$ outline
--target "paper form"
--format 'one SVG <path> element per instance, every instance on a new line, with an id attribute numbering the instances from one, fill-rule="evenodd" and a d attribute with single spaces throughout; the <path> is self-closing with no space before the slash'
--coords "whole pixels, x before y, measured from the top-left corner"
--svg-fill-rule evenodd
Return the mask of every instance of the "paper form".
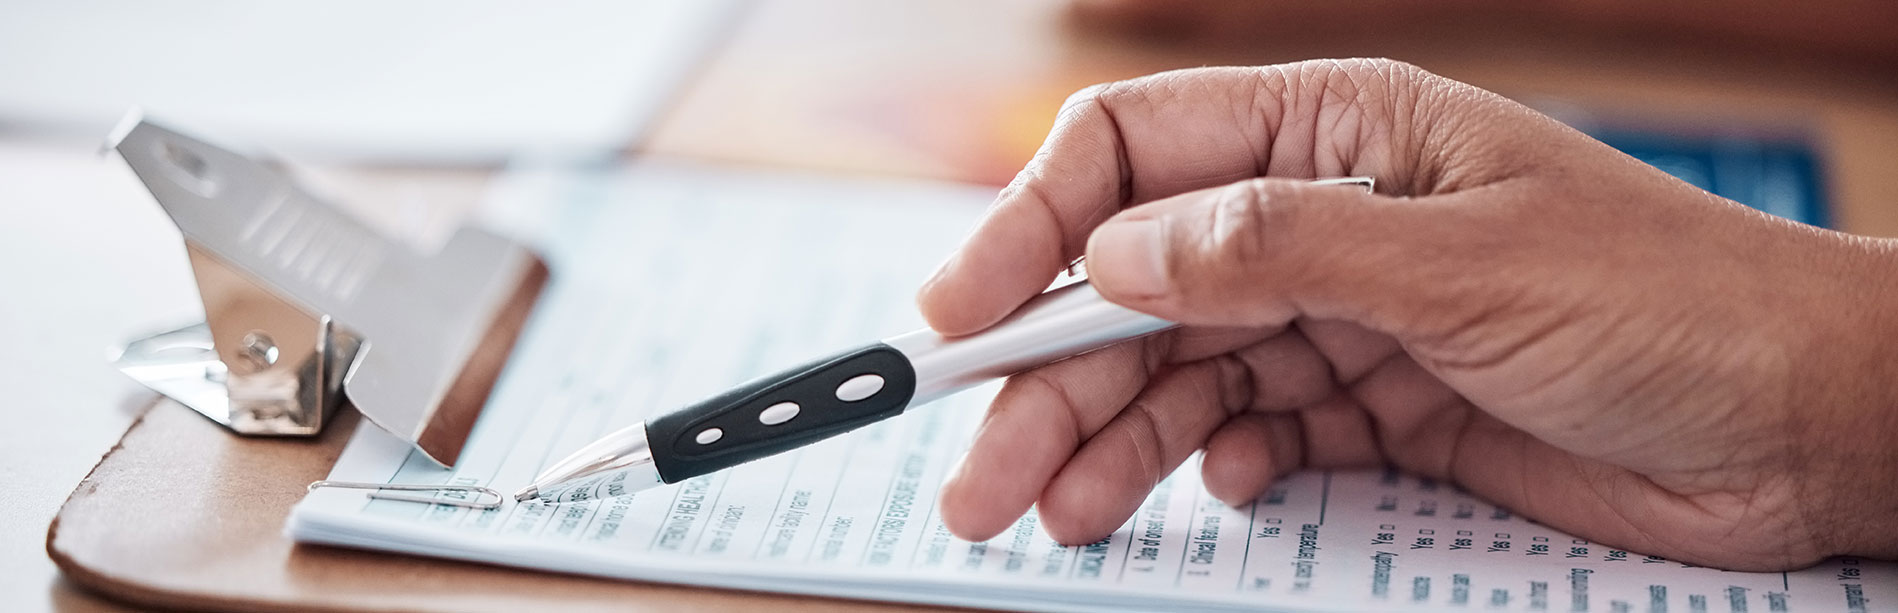
<path id="1" fill-rule="evenodd" d="M 1285 479 L 1249 507 L 1232 509 L 1204 493 L 1192 462 L 1166 480 L 1120 531 L 1093 545 L 1061 548 L 1042 532 L 1032 514 L 992 541 L 971 544 L 951 537 L 935 512 L 936 488 L 963 451 L 993 386 L 959 395 L 825 443 L 671 486 L 577 504 L 513 503 L 492 511 L 369 499 L 360 491 L 318 490 L 296 508 L 287 531 L 298 540 L 612 577 L 875 599 L 1042 610 L 1252 610 L 1319 611 L 1409 608 L 1494 611 L 1832 611 L 1898 607 L 1898 569 L 1887 563 L 1840 559 L 1795 573 L 1748 574 L 1694 568 L 1569 537 L 1438 483 L 1380 471 L 1304 473 Z M 355 481 L 478 484 L 511 493 L 547 464 L 606 432 L 806 358 L 919 327 L 910 298 L 914 287 L 955 244 L 990 194 L 970 188 L 761 175 L 675 166 L 647 166 L 627 173 L 548 180 L 525 192 L 558 205 L 549 252 L 556 274 L 456 469 L 438 469 L 394 438 L 366 425 L 358 431 L 330 478 Z"/>

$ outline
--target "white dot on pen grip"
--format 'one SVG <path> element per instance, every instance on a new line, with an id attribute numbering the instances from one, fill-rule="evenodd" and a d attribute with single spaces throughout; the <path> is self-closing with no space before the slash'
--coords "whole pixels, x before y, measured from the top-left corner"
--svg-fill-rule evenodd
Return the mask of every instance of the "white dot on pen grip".
<path id="1" fill-rule="evenodd" d="M 789 421 L 798 415 L 800 408 L 795 402 L 786 401 L 769 406 L 759 413 L 758 420 L 765 425 L 778 425 Z"/>
<path id="2" fill-rule="evenodd" d="M 876 374 L 862 374 L 845 381 L 836 388 L 835 395 L 838 399 L 847 402 L 854 402 L 869 398 L 881 390 L 885 382 L 883 378 Z"/>
<path id="3" fill-rule="evenodd" d="M 698 444 L 707 445 L 714 443 L 721 439 L 723 435 L 722 429 L 714 427 L 700 431 L 696 436 L 695 440 Z"/>

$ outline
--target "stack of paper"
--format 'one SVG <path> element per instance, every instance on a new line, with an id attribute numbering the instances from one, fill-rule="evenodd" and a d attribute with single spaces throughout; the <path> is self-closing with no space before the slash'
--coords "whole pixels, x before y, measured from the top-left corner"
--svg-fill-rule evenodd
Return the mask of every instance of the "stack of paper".
<path id="1" fill-rule="evenodd" d="M 1250 506 L 1232 509 L 1205 494 L 1191 464 L 1161 484 L 1137 515 L 1111 537 L 1084 547 L 1059 547 L 1028 517 L 986 544 L 962 542 L 947 533 L 935 511 L 936 488 L 962 450 L 993 389 L 963 394 L 827 443 L 664 488 L 579 504 L 513 503 L 491 511 L 367 499 L 361 491 L 319 490 L 298 506 L 287 529 L 297 540 L 611 577 L 858 598 L 1043 610 L 1352 610 L 1400 608 L 1560 611 L 1822 611 L 1898 602 L 1898 575 L 1890 564 L 1838 559 L 1798 573 L 1744 574 L 1704 569 L 1593 544 L 1524 520 L 1449 487 L 1385 472 L 1311 473 L 1290 477 Z M 511 493 L 547 464 L 608 431 L 810 357 L 918 327 L 911 298 L 915 286 L 956 243 L 991 193 L 964 187 L 827 180 L 651 165 L 625 174 L 568 177 L 525 190 L 556 209 L 550 253 L 557 274 L 457 468 L 443 471 L 374 427 L 360 429 L 330 477 L 349 481 L 480 484 Z"/>

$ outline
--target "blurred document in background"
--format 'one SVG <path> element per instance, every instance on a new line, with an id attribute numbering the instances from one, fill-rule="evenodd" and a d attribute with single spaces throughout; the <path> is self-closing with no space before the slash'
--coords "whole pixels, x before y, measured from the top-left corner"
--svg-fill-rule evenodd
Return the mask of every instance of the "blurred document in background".
<path id="1" fill-rule="evenodd" d="M 732 21 L 742 0 L 554 0 L 524 4 L 482 0 L 267 2 L 80 0 L 67 2 L 9 3 L 0 15 L 0 133 L 55 133 L 97 139 L 131 106 L 223 141 L 267 143 L 301 158 L 324 157 L 432 163 L 492 162 L 519 152 L 587 153 L 624 147 L 633 141 Z"/>

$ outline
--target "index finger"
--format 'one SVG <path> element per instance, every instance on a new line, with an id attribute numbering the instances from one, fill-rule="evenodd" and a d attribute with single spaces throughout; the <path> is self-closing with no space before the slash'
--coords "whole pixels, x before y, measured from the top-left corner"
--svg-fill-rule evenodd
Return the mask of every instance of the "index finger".
<path id="1" fill-rule="evenodd" d="M 1391 148 L 1413 141 L 1390 128 L 1392 109 L 1408 107 L 1405 88 L 1394 86 L 1393 67 L 1416 71 L 1387 61 L 1305 62 L 1264 68 L 1219 68 L 1176 71 L 1086 89 L 1069 98 L 1043 147 L 1002 193 L 967 241 L 920 290 L 918 300 L 924 317 L 935 330 L 951 336 L 980 331 L 1043 290 L 1068 263 L 1081 254 L 1092 229 L 1126 206 L 1264 175 L 1299 177 L 1370 175 L 1385 181 L 1410 182 L 1410 166 L 1397 164 Z"/>

